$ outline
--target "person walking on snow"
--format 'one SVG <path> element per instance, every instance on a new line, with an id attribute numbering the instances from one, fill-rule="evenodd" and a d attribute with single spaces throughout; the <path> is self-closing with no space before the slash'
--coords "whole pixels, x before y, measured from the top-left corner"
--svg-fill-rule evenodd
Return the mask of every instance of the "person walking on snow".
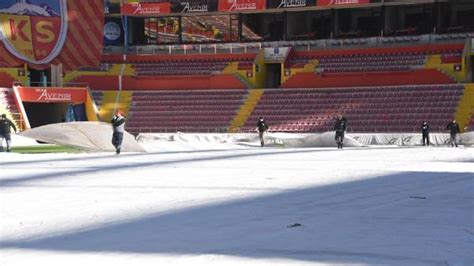
<path id="1" fill-rule="evenodd" d="M 7 152 L 11 152 L 11 128 L 15 129 L 14 130 L 16 134 L 17 130 L 13 122 L 6 117 L 6 114 L 2 114 L 0 118 L 0 151 L 3 151 L 3 139 L 7 140 L 6 141 L 7 148 Z"/>
<path id="2" fill-rule="evenodd" d="M 459 125 L 457 124 L 456 120 L 453 119 L 447 126 L 447 128 L 450 132 L 450 145 L 453 147 L 458 147 L 456 139 L 458 133 L 460 133 Z"/>
<path id="3" fill-rule="evenodd" d="M 111 121 L 113 128 L 113 132 L 112 143 L 114 146 L 116 150 L 116 155 L 120 154 L 121 150 L 121 147 L 125 130 L 125 122 L 126 120 L 121 111 L 117 111 L 114 117 L 113 117 Z"/>
<path id="4" fill-rule="evenodd" d="M 428 121 L 424 121 L 421 126 L 422 138 L 422 142 L 424 147 L 425 145 L 429 146 L 430 145 L 430 141 L 429 134 L 430 128 L 427 122 Z"/>
<path id="5" fill-rule="evenodd" d="M 335 135 L 335 140 L 338 146 L 338 149 L 342 149 L 343 147 L 344 137 L 346 129 L 346 125 L 347 121 L 344 117 L 340 115 L 336 120 L 335 127 L 334 125 Z"/>
<path id="6" fill-rule="evenodd" d="M 268 130 L 268 128 L 269 128 L 267 124 L 263 118 L 264 117 L 259 117 L 259 119 L 257 123 L 257 130 L 259 133 L 259 137 L 261 145 L 262 148 L 264 145 L 264 141 L 263 136 L 264 132 Z"/>

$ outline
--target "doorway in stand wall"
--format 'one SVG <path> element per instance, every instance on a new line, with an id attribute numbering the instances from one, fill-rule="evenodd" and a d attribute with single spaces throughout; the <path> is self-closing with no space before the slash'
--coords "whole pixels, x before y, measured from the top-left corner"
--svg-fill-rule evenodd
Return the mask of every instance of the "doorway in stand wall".
<path id="1" fill-rule="evenodd" d="M 51 70 L 50 68 L 42 70 L 38 70 L 30 68 L 28 68 L 28 77 L 29 83 L 28 85 L 32 87 L 46 87 L 50 85 L 51 83 Z"/>
<path id="2" fill-rule="evenodd" d="M 473 81 L 474 83 L 474 56 L 470 56 L 470 60 L 468 60 L 467 65 L 468 69 L 470 69 L 470 77 L 468 77 L 468 81 L 472 83 Z"/>
<path id="3" fill-rule="evenodd" d="M 266 88 L 276 88 L 280 87 L 281 83 L 281 64 L 279 63 L 269 63 L 271 64 L 266 64 L 267 74 L 265 85 Z"/>

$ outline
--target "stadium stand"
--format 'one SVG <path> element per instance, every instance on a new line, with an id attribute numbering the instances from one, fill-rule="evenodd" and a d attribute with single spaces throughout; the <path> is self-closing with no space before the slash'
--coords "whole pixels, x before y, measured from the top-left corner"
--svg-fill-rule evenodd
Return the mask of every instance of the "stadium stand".
<path id="1" fill-rule="evenodd" d="M 100 107 L 102 105 L 104 97 L 104 93 L 101 91 L 93 91 L 92 90 L 91 95 L 97 107 Z"/>
<path id="2" fill-rule="evenodd" d="M 73 83 L 84 83 L 89 84 L 90 88 L 94 90 L 111 90 L 119 86 L 118 72 L 103 73 L 109 70 L 115 65 L 124 63 L 131 66 L 131 73 L 125 73 L 122 78 L 124 88 L 132 90 L 181 89 L 245 89 L 249 86 L 242 82 L 235 73 L 223 73 L 224 69 L 232 63 L 236 64 L 238 70 L 243 70 L 252 69 L 256 54 L 243 53 L 245 54 L 192 55 L 142 55 L 128 56 L 125 62 L 122 57 L 115 55 L 107 55 L 103 57 L 103 62 L 95 74 L 92 72 L 84 72 L 70 80 Z"/>
<path id="3" fill-rule="evenodd" d="M 348 120 L 348 132 L 418 132 L 419 124 L 424 120 L 428 120 L 433 131 L 444 131 L 445 123 L 454 117 L 458 103 L 463 93 L 464 85 L 425 85 L 421 86 L 364 87 L 360 88 L 295 89 L 289 90 L 266 90 L 244 127 L 242 131 L 253 131 L 258 117 L 265 117 L 270 126 L 272 131 L 289 132 L 320 132 L 332 130 L 334 119 L 337 115 L 344 115 Z"/>
<path id="4" fill-rule="evenodd" d="M 302 51 L 293 52 L 285 63 L 285 67 L 291 67 L 296 64 L 301 65 L 306 63 L 310 60 L 317 60 L 321 63 L 331 63 L 350 64 L 352 65 L 357 64 L 396 61 L 407 65 L 418 65 L 425 60 L 427 55 L 440 54 L 445 57 L 460 57 L 464 46 L 463 44 L 445 44 L 441 45 L 421 45 L 402 47 L 395 46 L 383 48 L 364 48 L 366 49 L 354 48 L 350 49 Z"/>
<path id="5" fill-rule="evenodd" d="M 291 75 L 281 87 L 288 88 L 313 88 L 359 86 L 415 85 L 428 84 L 438 84 L 455 83 L 455 79 L 436 68 L 425 68 L 428 56 L 439 55 L 443 64 L 454 63 L 460 63 L 463 45 L 459 44 L 451 44 L 449 45 L 422 45 L 406 47 L 359 49 L 351 49 L 331 51 L 321 51 L 293 52 L 285 62 L 285 69 L 300 68 L 313 61 L 315 66 L 315 73 L 301 72 Z"/>
<path id="6" fill-rule="evenodd" d="M 132 64 L 136 72 L 136 76 L 156 76 L 179 75 L 203 75 L 220 74 L 229 63 L 234 62 L 244 65 L 252 64 L 255 55 L 249 55 L 246 57 L 221 57 L 199 58 L 192 59 L 179 57 L 159 59 L 153 62 L 139 62 Z"/>
<path id="7" fill-rule="evenodd" d="M 144 91 L 134 92 L 132 98 L 132 103 L 129 113 L 129 121 L 126 129 L 130 132 L 135 134 L 145 132 L 226 132 L 233 117 L 235 116 L 247 93 L 246 90 L 181 90 L 177 91 Z"/>

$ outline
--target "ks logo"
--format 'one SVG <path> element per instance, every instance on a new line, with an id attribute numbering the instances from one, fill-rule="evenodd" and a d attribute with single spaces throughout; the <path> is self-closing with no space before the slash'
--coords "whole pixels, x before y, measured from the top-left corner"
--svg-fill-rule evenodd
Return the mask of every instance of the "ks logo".
<path id="1" fill-rule="evenodd" d="M 48 63 L 54 59 L 60 52 L 64 44 L 67 33 L 67 0 L 49 0 L 46 4 L 44 0 L 1 0 L 0 5 L 0 38 L 9 52 L 18 58 L 33 64 L 43 64 Z"/>

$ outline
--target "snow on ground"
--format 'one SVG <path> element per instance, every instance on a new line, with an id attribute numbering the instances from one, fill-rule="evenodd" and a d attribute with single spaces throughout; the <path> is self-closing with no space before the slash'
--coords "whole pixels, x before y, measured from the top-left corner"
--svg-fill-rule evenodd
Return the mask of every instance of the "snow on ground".
<path id="1" fill-rule="evenodd" d="M 0 197 L 1 202 L 0 265 L 164 265 L 308 265 L 474 265 L 474 148 L 422 147 L 356 147 L 339 150 L 335 148 L 282 148 L 275 146 L 260 148 L 257 142 L 231 143 L 224 138 L 200 136 L 182 136 L 177 139 L 164 138 L 144 139 L 143 145 L 149 153 L 125 153 L 118 156 L 108 153 L 58 154 L 26 154 L 0 153 Z"/>

